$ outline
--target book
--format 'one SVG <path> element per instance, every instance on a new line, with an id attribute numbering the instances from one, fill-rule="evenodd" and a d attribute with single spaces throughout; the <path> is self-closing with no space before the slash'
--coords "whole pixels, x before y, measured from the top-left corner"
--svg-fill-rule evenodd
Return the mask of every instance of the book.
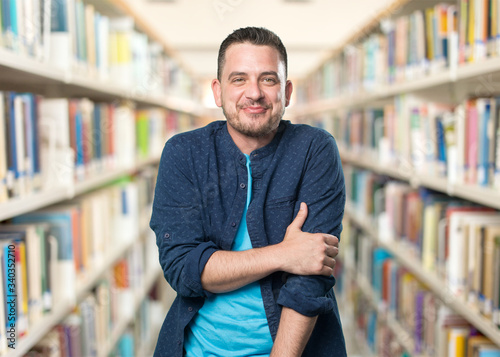
<path id="1" fill-rule="evenodd" d="M 51 64 L 63 70 L 68 71 L 71 67 L 71 49 L 72 51 L 71 35 L 69 31 L 68 19 L 69 13 L 68 4 L 67 0 L 53 0 L 49 3 L 51 8 L 49 49 L 48 58 Z"/>
<path id="2" fill-rule="evenodd" d="M 0 225 L 0 234 L 5 233 L 21 233 L 20 238 L 24 244 L 25 253 L 21 256 L 25 257 L 24 265 L 26 276 L 26 285 L 24 289 L 27 298 L 24 310 L 27 315 L 29 326 L 41 320 L 44 306 L 43 301 L 43 296 L 44 292 L 42 284 L 44 277 L 48 272 L 41 261 L 47 258 L 43 255 L 43 248 L 45 237 L 44 226 L 34 225 Z"/>
<path id="3" fill-rule="evenodd" d="M 68 99 L 62 98 L 46 98 L 40 101 L 39 108 L 40 144 L 40 164 L 44 168 L 42 177 L 43 189 L 51 189 L 54 185 L 63 186 L 68 186 L 73 183 L 74 171 L 74 153 L 71 149 L 70 143 L 69 114 L 69 104 Z"/>
<path id="4" fill-rule="evenodd" d="M 473 265 L 474 254 L 467 254 L 467 247 L 475 246 L 473 243 L 469 246 L 469 239 L 464 225 L 475 221 L 483 223 L 481 224 L 500 222 L 499 216 L 494 213 L 488 213 L 454 212 L 449 215 L 449 236 L 448 240 L 449 244 L 447 272 L 448 286 L 452 292 L 458 296 L 466 297 L 467 291 L 467 271 L 470 267 L 469 262 Z"/>
<path id="5" fill-rule="evenodd" d="M 486 317 L 491 318 L 495 310 L 498 310 L 498 299 L 495 300 L 495 295 L 498 296 L 498 293 L 495 294 L 495 288 L 498 288 L 498 280 L 500 280 L 500 271 L 495 260 L 498 257 L 497 252 L 497 242 L 500 238 L 500 226 L 486 226 L 484 229 L 484 240 L 481 260 L 478 262 L 482 264 L 482 282 L 481 286 L 482 288 L 480 294 L 483 297 L 484 301 L 481 311 Z"/>
<path id="6" fill-rule="evenodd" d="M 31 223 L 48 223 L 50 226 L 50 233 L 57 241 L 57 260 L 53 263 L 53 267 L 57 272 L 57 277 L 52 282 L 53 285 L 52 296 L 54 304 L 65 302 L 74 303 L 76 296 L 76 275 L 73 245 L 73 214 L 72 209 L 60 210 L 62 211 L 51 210 L 34 211 L 20 216 L 14 217 L 13 222 L 17 224 L 20 223 L 24 224 Z"/>
<path id="7" fill-rule="evenodd" d="M 6 125 L 7 127 L 4 105 L 5 104 L 4 93 L 0 91 L 0 203 L 6 201 L 8 198 L 7 184 L 8 176 L 8 166 L 7 161 L 8 159 L 7 148 Z"/>

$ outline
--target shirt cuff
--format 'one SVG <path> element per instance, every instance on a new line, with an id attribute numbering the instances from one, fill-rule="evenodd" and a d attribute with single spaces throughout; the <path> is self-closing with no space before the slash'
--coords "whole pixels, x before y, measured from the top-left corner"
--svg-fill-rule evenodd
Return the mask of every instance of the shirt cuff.
<path id="1" fill-rule="evenodd" d="M 323 277 L 314 277 L 310 276 L 306 277 L 302 276 L 290 276 L 285 284 L 281 289 L 277 302 L 278 304 L 292 309 L 305 316 L 312 317 L 333 311 L 334 307 L 334 303 L 331 298 L 326 297 L 326 293 L 332 288 L 335 283 L 335 279 L 333 276 L 329 278 Z M 313 295 L 314 288 L 318 288 L 320 286 L 331 286 L 324 291 L 322 288 L 322 296 Z"/>
<path id="2" fill-rule="evenodd" d="M 215 243 L 211 242 L 206 242 L 199 245 L 188 253 L 185 260 L 183 274 L 187 285 L 195 294 L 195 296 L 204 296 L 208 297 L 213 294 L 204 290 L 201 281 L 201 275 L 205 266 L 212 254 L 218 250 Z"/>

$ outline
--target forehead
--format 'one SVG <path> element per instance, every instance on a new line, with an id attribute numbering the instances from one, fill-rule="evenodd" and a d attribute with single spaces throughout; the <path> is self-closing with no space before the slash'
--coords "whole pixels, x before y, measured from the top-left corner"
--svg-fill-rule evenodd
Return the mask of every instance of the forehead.
<path id="1" fill-rule="evenodd" d="M 274 71 L 280 73 L 282 70 L 284 75 L 284 65 L 280 58 L 279 52 L 274 48 L 266 45 L 260 46 L 247 43 L 238 43 L 228 47 L 225 54 L 225 61 L 223 71 L 223 73 L 228 74 L 234 71 L 243 72 L 255 72 Z"/>

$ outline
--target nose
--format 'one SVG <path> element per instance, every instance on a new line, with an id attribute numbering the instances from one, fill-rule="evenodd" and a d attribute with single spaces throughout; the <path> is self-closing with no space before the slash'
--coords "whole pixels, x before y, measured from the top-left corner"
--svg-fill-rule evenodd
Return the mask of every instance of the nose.
<path id="1" fill-rule="evenodd" d="M 263 93 L 260 86 L 258 81 L 249 81 L 246 88 L 245 92 L 245 96 L 249 99 L 254 100 L 252 101 L 257 101 L 263 97 Z"/>

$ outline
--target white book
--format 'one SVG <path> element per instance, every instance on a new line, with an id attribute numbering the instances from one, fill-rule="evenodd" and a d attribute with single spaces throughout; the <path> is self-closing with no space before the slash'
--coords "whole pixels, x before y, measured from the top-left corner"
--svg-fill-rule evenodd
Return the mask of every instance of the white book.
<path id="1" fill-rule="evenodd" d="M 51 14 L 52 0 L 40 0 L 42 5 L 43 5 L 43 9 L 41 15 L 41 41 L 42 45 L 41 58 L 44 61 L 48 63 L 50 60 L 50 48 L 51 26 Z M 58 1 L 54 0 L 52 1 Z"/>
<path id="2" fill-rule="evenodd" d="M 18 95 L 16 95 L 14 101 L 15 134 L 16 154 L 17 171 L 16 176 L 16 180 L 14 188 L 15 194 L 17 196 L 22 196 L 26 195 L 26 168 L 25 139 L 24 135 L 25 131 L 24 122 L 24 117 L 23 102 L 22 98 Z"/>
<path id="3" fill-rule="evenodd" d="M 44 98 L 39 105 L 39 124 L 40 146 L 40 159 L 42 170 L 42 181 L 44 184 L 44 190 L 55 186 L 59 187 L 62 185 L 71 187 L 74 180 L 74 158 L 75 154 L 70 146 L 69 121 L 69 106 L 68 99 L 64 98 L 56 98 L 52 99 Z"/>
<path id="4" fill-rule="evenodd" d="M 135 119 L 135 115 L 132 104 L 122 104 L 115 108 L 113 121 L 118 124 L 114 126 L 113 136 L 113 140 L 115 147 L 115 152 L 117 167 L 120 168 L 129 168 L 134 166 L 136 162 L 136 140 Z"/>
<path id="5" fill-rule="evenodd" d="M 496 40 L 496 52 L 497 56 L 500 55 L 500 0 L 495 0 L 497 1 L 496 8 L 497 12 L 496 16 L 497 20 L 497 32 L 495 42 Z"/>
<path id="6" fill-rule="evenodd" d="M 465 108 L 463 104 L 460 105 L 455 108 L 456 135 L 456 148 L 457 146 L 456 155 L 456 163 L 454 168 L 456 181 L 450 183 L 457 183 L 461 184 L 465 182 L 465 147 L 466 127 L 465 112 Z"/>
<path id="7" fill-rule="evenodd" d="M 7 178 L 8 172 L 7 159 L 8 151 L 7 153 L 6 132 L 6 125 L 5 110 L 4 106 L 5 102 L 4 93 L 0 91 L 0 202 L 8 200 L 7 189 Z"/>
<path id="8" fill-rule="evenodd" d="M 109 78 L 109 19 L 107 16 L 99 15 L 98 20 L 98 34 L 97 36 L 98 40 L 97 45 L 98 61 L 99 65 L 98 72 L 101 79 L 107 81 Z"/>
<path id="9" fill-rule="evenodd" d="M 474 14 L 475 20 L 474 18 L 475 23 L 474 34 L 475 38 L 474 49 L 474 61 L 479 61 L 485 59 L 487 55 L 487 44 L 483 38 L 483 33 L 484 19 L 484 15 L 487 10 L 485 7 L 484 1 L 474 1 Z"/>
<path id="10" fill-rule="evenodd" d="M 449 218 L 449 231 L 448 242 L 449 248 L 447 267 L 447 274 L 448 286 L 452 293 L 460 297 L 467 298 L 466 294 L 468 290 L 467 284 L 469 272 L 469 260 L 474 258 L 469 257 L 468 251 L 469 247 L 469 241 L 468 232 L 465 225 L 473 223 L 486 224 L 500 224 L 500 215 L 493 212 L 453 212 Z"/>

